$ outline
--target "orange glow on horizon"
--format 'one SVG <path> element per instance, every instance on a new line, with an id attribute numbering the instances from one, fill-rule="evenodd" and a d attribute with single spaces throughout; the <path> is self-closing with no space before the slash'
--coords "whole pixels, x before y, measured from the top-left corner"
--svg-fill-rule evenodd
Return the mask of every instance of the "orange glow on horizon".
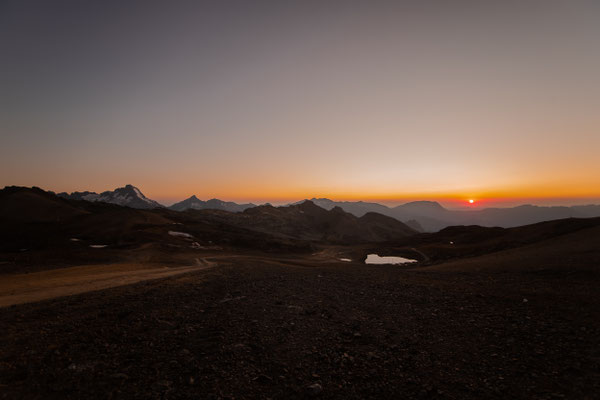
<path id="1" fill-rule="evenodd" d="M 589 199 L 600 198 L 600 190 L 593 190 L 589 185 L 573 190 L 556 191 L 549 188 L 530 189 L 526 190 L 512 189 L 501 191 L 481 191 L 472 197 L 456 192 L 417 191 L 413 192 L 395 193 L 367 190 L 329 190 L 323 189 L 317 190 L 307 187 L 301 188 L 283 187 L 275 188 L 264 185 L 239 185 L 232 188 L 228 185 L 191 187 L 187 186 L 185 188 L 171 186 L 157 187 L 153 184 L 147 186 L 139 184 L 139 188 L 148 195 L 160 198 L 179 198 L 183 199 L 193 195 L 203 198 L 216 198 L 236 200 L 245 200 L 288 201 L 307 198 L 327 198 L 338 201 L 362 201 L 385 202 L 431 200 L 441 200 L 455 202 L 473 200 L 473 204 L 485 201 L 511 201 L 521 199 L 563 200 L 574 199 Z M 107 190 L 111 188 L 103 188 L 100 190 Z"/>
<path id="2" fill-rule="evenodd" d="M 446 207 L 457 208 L 480 208 L 526 204 L 540 204 L 551 205 L 600 203 L 600 185 L 554 184 L 505 187 L 494 190 L 469 187 L 459 188 L 455 191 L 435 190 L 412 190 L 406 184 L 405 191 L 383 190 L 374 183 L 370 185 L 358 185 L 351 190 L 347 190 L 353 185 L 342 185 L 311 184 L 292 179 L 288 180 L 258 179 L 205 179 L 191 183 L 186 177 L 169 177 L 160 175 L 144 179 L 133 176 L 124 179 L 105 181 L 101 184 L 94 184 L 73 182 L 57 186 L 42 185 L 37 182 L 16 182 L 12 183 L 28 186 L 37 186 L 57 192 L 67 192 L 88 190 L 98 192 L 115 189 L 129 183 L 139 188 L 146 196 L 167 205 L 184 200 L 195 194 L 202 201 L 214 198 L 241 203 L 251 202 L 257 204 L 270 203 L 279 205 L 312 198 L 327 198 L 334 201 L 361 201 L 378 203 L 393 206 L 413 201 L 437 201 Z M 468 200 L 475 200 L 472 204 Z"/>
<path id="3" fill-rule="evenodd" d="M 540 7 L 484 6 L 467 8 L 425 5 L 407 8 L 401 2 L 343 7 L 323 6 L 315 19 L 315 5 L 295 1 L 291 7 L 261 6 L 249 15 L 247 8 L 218 3 L 207 13 L 202 2 L 190 2 L 189 7 L 150 7 L 125 19 L 108 7 L 107 14 L 83 5 L 75 15 L 53 7 L 33 18 L 14 19 L 18 14 L 10 14 L 5 36 L 22 38 L 8 46 L 0 76 L 7 79 L 7 97 L 18 97 L 2 113 L 4 131 L 0 161 L 0 185 L 36 186 L 57 192 L 92 191 L 99 193 L 132 183 L 148 197 L 168 205 L 195 195 L 201 199 L 219 198 L 226 201 L 283 204 L 314 197 L 342 201 L 362 201 L 393 205 L 428 199 L 449 207 L 477 209 L 513 204 L 547 204 L 600 203 L 600 112 L 598 68 L 600 53 L 592 51 L 600 34 L 596 4 L 566 6 L 561 1 Z M 37 70 L 48 63 L 47 43 L 57 43 L 49 74 Z M 59 26 L 65 29 L 49 29 L 45 40 L 39 40 L 39 26 Z M 241 23 L 213 24 L 216 14 Z M 90 18 L 90 24 L 73 23 L 79 15 Z M 27 5 L 15 8 L 28 15 Z M 106 25 L 115 33 L 106 36 Z"/>
<path id="4" fill-rule="evenodd" d="M 507 205 L 511 206 L 525 204 L 559 205 L 566 204 L 585 204 L 598 203 L 600 199 L 600 193 L 587 192 L 587 191 L 557 194 L 550 191 L 532 192 L 534 191 L 487 193 L 482 193 L 478 196 L 472 197 L 454 193 L 418 193 L 388 194 L 356 191 L 348 192 L 333 192 L 295 189 L 287 191 L 270 190 L 266 189 L 255 191 L 243 191 L 225 190 L 221 191 L 195 190 L 177 191 L 181 194 L 158 195 L 153 191 L 146 191 L 140 186 L 141 190 L 148 196 L 169 203 L 180 201 L 194 195 L 201 199 L 206 200 L 213 198 L 241 203 L 246 202 L 252 202 L 256 204 L 270 203 L 277 204 L 285 204 L 311 198 L 325 198 L 335 201 L 360 201 L 378 203 L 394 206 L 414 201 L 435 201 L 452 208 L 473 207 L 481 208 Z"/>

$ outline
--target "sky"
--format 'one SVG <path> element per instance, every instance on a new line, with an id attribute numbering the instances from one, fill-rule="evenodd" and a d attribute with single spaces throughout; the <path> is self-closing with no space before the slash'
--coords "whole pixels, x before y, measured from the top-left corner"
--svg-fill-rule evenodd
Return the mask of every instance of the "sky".
<path id="1" fill-rule="evenodd" d="M 201 198 L 278 203 L 314 197 L 374 201 L 396 204 L 412 200 L 433 200 L 458 205 L 475 198 L 475 205 L 554 204 L 600 204 L 600 1 L 283 1 L 55 1 L 3 0 L 0 6 L 0 185 L 38 186 L 53 191 L 104 191 L 131 183 L 159 202 L 172 203 L 194 194 Z"/>

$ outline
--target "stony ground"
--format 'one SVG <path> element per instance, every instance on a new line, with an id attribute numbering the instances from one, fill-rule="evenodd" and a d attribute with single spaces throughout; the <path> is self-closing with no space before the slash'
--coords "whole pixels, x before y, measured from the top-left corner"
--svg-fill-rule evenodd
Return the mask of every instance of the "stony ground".
<path id="1" fill-rule="evenodd" d="M 540 273 L 474 274 L 410 271 L 390 266 L 366 266 L 345 263 L 308 267 L 257 259 L 241 259 L 223 262 L 216 269 L 31 304 L 0 308 L 0 399 L 289 399 L 311 397 L 327 399 L 402 398 L 479 399 L 486 398 L 561 399 L 600 399 L 600 299 L 597 275 Z"/>

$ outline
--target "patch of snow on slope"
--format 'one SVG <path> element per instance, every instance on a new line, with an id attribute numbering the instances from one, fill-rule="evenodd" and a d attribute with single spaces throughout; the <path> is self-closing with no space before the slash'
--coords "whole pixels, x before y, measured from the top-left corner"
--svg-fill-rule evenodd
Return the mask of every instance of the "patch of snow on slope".
<path id="1" fill-rule="evenodd" d="M 151 204 L 154 202 L 152 201 L 143 195 L 141 191 L 136 187 L 133 187 L 133 189 L 138 197 L 145 202 Z"/>
<path id="2" fill-rule="evenodd" d="M 101 196 L 98 200 L 98 201 L 116 204 L 119 205 L 126 205 L 130 202 L 130 197 L 125 195 L 125 196 L 117 194 L 113 194 L 115 195 L 109 195 Z"/>
<path id="3" fill-rule="evenodd" d="M 169 231 L 168 234 L 172 236 L 181 237 L 189 238 L 193 238 L 193 235 L 187 233 L 174 231 Z"/>
<path id="4" fill-rule="evenodd" d="M 403 264 L 419 262 L 417 260 L 404 258 L 405 257 L 391 256 L 380 256 L 376 254 L 368 254 L 364 264 L 391 264 L 396 265 Z"/>
<path id="5" fill-rule="evenodd" d="M 94 193 L 90 193 L 92 194 L 88 194 L 81 197 L 83 200 L 90 201 L 96 201 L 99 199 L 99 195 Z"/>

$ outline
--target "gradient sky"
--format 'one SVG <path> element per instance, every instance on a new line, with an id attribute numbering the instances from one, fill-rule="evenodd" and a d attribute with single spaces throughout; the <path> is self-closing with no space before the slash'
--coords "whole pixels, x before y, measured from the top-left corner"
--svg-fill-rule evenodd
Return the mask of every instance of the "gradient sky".
<path id="1" fill-rule="evenodd" d="M 600 1 L 279 1 L 48 1 L 0 1 L 0 185 L 38 186 L 54 191 L 107 190 L 132 182 L 150 197 L 168 203 L 196 194 L 201 198 L 217 197 L 229 200 L 282 201 L 313 197 L 373 200 L 395 203 L 416 199 L 431 199 L 449 203 L 474 198 L 486 204 L 600 202 Z"/>

